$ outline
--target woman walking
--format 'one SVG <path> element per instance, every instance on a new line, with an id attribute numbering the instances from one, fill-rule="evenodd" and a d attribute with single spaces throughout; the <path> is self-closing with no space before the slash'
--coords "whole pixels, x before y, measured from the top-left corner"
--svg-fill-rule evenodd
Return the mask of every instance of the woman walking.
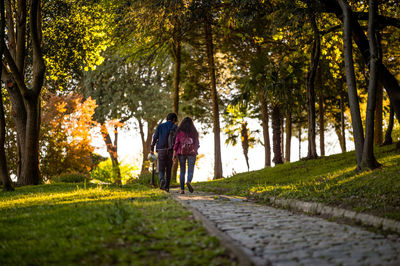
<path id="1" fill-rule="evenodd" d="M 175 143 L 174 148 L 174 159 L 178 157 L 180 165 L 180 178 L 181 194 L 184 194 L 185 177 L 186 167 L 186 161 L 188 165 L 187 182 L 186 184 L 190 192 L 193 193 L 193 188 L 191 183 L 193 176 L 196 157 L 199 146 L 199 136 L 191 118 L 186 116 L 181 122 L 177 130 Z"/>

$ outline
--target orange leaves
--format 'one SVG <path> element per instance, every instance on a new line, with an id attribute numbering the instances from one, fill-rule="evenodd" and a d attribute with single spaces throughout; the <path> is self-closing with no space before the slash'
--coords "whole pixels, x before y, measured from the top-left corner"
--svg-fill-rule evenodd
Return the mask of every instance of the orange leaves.
<path id="1" fill-rule="evenodd" d="M 97 105 L 91 98 L 84 100 L 82 96 L 74 93 L 70 93 L 65 95 L 58 95 L 48 92 L 44 95 L 42 118 L 41 140 L 43 148 L 42 155 L 42 172 L 48 178 L 54 175 L 69 171 L 76 171 L 86 173 L 90 170 L 92 165 L 91 156 L 94 149 L 91 144 L 92 140 L 92 134 L 91 130 L 98 124 L 92 119 Z"/>

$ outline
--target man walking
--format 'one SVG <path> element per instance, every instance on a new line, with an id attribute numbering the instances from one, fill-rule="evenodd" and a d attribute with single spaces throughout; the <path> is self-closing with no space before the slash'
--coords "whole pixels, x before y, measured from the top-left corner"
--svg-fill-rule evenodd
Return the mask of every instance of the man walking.
<path id="1" fill-rule="evenodd" d="M 156 129 L 151 146 L 150 150 L 153 155 L 154 151 L 154 147 L 156 146 L 156 150 L 158 154 L 159 178 L 160 189 L 165 189 L 168 193 L 170 184 L 171 176 L 171 172 L 173 161 L 173 147 L 175 140 L 175 135 L 177 127 L 176 124 L 178 120 L 176 113 L 169 113 L 167 116 L 167 121 L 159 125 Z"/>

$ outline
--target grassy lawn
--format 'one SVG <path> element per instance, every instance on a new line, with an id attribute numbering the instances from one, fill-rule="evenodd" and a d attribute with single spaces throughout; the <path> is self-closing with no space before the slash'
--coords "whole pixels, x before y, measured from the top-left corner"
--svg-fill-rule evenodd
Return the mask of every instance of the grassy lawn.
<path id="1" fill-rule="evenodd" d="M 0 265 L 33 265 L 60 264 L 64 265 L 83 264 L 95 265 L 100 264 L 161 265 L 229 265 L 233 263 L 225 254 L 216 238 L 208 236 L 202 226 L 193 220 L 191 214 L 168 196 L 165 192 L 137 184 L 125 186 L 121 188 L 78 184 L 52 184 L 17 188 L 15 192 L 0 192 Z"/>
<path id="2" fill-rule="evenodd" d="M 354 152 L 329 156 L 313 160 L 295 162 L 251 172 L 242 173 L 226 179 L 207 182 L 195 183 L 195 189 L 223 194 L 251 197 L 263 201 L 268 201 L 268 197 L 273 196 L 298 199 L 305 201 L 321 202 L 330 205 L 390 218 L 400 220 L 400 153 L 394 145 L 383 147 L 377 147 L 376 156 L 379 162 L 384 166 L 380 169 L 359 173 L 355 173 L 355 156 Z"/>

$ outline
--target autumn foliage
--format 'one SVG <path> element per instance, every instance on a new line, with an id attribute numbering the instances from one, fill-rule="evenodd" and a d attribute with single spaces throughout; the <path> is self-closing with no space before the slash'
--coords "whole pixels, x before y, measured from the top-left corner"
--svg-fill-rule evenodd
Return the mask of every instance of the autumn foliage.
<path id="1" fill-rule="evenodd" d="M 84 100 L 82 96 L 74 93 L 70 93 L 63 95 L 59 95 L 49 92 L 44 95 L 42 111 L 41 150 L 41 169 L 43 176 L 47 180 L 54 176 L 67 172 L 80 172 L 86 174 L 93 168 L 92 155 L 94 148 L 91 144 L 92 140 L 91 130 L 96 126 L 96 122 L 92 120 L 96 106 L 96 102 L 90 98 Z"/>

